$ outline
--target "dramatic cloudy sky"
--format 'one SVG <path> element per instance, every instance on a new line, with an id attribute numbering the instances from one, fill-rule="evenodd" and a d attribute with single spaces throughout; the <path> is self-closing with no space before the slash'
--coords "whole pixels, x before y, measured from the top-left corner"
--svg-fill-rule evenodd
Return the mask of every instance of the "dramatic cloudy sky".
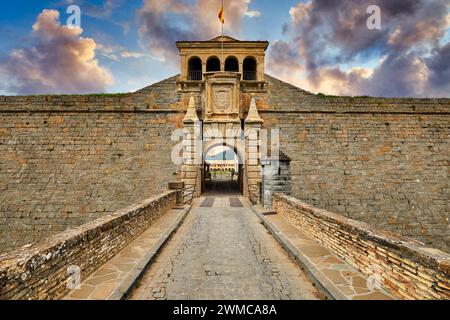
<path id="1" fill-rule="evenodd" d="M 272 43 L 267 54 L 267 71 L 272 75 L 313 92 L 344 95 L 450 97 L 450 0 L 441 0 L 226 0 L 226 33 L 243 40 L 268 40 Z M 177 73 L 178 62 L 175 40 L 207 40 L 221 33 L 217 15 L 221 0 L 20 0 L 14 0 L 2 5 L 0 12 L 0 94 L 86 93 L 99 92 L 124 92 L 133 91 Z M 381 7 L 381 30 L 368 30 L 366 22 L 369 17 L 367 9 L 371 4 Z M 71 4 L 79 5 L 82 13 L 81 28 L 68 28 L 66 8 Z"/>

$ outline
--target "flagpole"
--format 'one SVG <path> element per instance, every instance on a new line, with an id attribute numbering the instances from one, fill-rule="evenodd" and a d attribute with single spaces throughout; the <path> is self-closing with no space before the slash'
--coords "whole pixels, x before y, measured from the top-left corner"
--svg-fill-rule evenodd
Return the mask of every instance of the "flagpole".
<path id="1" fill-rule="evenodd" d="M 222 30 L 222 61 L 224 64 L 224 24 L 221 20 L 222 28 L 221 28 Z M 223 13 L 224 15 L 224 0 L 222 0 L 222 5 Z"/>

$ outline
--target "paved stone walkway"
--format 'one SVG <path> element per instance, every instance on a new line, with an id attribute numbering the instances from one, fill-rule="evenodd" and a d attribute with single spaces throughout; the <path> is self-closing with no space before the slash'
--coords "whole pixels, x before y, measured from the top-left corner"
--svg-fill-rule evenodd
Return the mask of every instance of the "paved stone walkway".
<path id="1" fill-rule="evenodd" d="M 188 206 L 179 206 L 170 210 L 160 218 L 151 226 L 127 245 L 127 246 L 83 281 L 80 288 L 71 291 L 62 299 L 67 300 L 105 300 L 110 299 L 114 300 L 121 299 L 139 273 L 153 256 L 155 251 L 159 249 L 164 241 L 169 237 L 169 235 L 180 222 L 188 210 Z"/>
<path id="2" fill-rule="evenodd" d="M 130 299 L 152 300 L 163 299 L 206 299 L 211 300 L 234 299 L 319 299 L 324 298 L 308 280 L 300 268 L 292 262 L 283 249 L 260 223 L 256 215 L 250 209 L 247 200 L 240 198 L 245 207 L 231 209 L 228 197 L 220 198 L 216 197 L 212 208 L 198 208 L 205 198 L 196 199 L 192 210 L 181 227 L 169 242 L 144 275 L 140 284 L 131 295 Z"/>

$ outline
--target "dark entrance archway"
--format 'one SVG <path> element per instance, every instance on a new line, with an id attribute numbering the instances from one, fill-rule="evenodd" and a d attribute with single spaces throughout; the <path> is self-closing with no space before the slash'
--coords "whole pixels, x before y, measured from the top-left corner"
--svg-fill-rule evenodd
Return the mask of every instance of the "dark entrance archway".
<path id="1" fill-rule="evenodd" d="M 225 144 L 217 144 L 209 147 L 205 150 L 203 160 L 204 161 L 202 179 L 202 193 L 206 195 L 238 195 L 242 194 L 243 188 L 243 172 L 244 168 L 241 156 L 237 149 Z"/>

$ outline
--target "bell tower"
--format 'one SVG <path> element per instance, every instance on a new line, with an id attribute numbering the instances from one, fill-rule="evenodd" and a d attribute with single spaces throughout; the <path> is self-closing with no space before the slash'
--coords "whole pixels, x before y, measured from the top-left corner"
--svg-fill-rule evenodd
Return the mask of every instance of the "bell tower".
<path id="1" fill-rule="evenodd" d="M 240 82 L 240 89 L 246 91 L 262 91 L 266 89 L 267 83 L 265 80 L 265 54 L 269 44 L 267 41 L 242 41 L 226 36 L 220 36 L 208 41 L 180 41 L 176 43 L 178 49 L 180 53 L 180 79 L 177 84 L 178 90 L 185 91 L 198 91 L 204 89 L 208 74 L 224 72 L 234 73 Z"/>

